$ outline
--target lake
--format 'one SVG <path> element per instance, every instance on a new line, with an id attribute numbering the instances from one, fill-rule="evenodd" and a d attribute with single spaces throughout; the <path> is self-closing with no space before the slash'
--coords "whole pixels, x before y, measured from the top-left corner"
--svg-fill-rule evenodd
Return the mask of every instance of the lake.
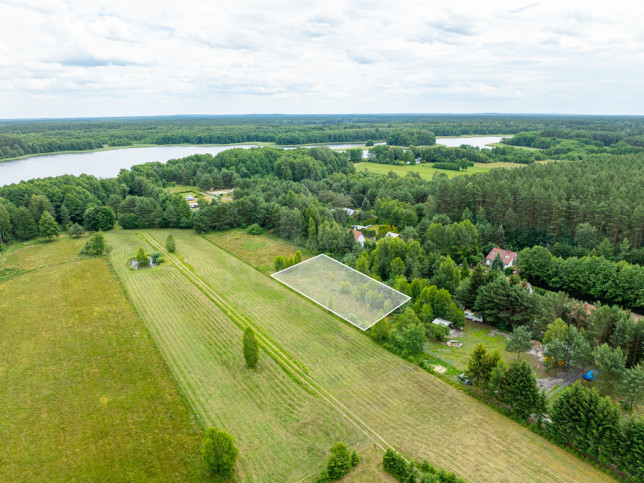
<path id="1" fill-rule="evenodd" d="M 15 183 L 28 179 L 58 176 L 66 174 L 78 175 L 83 174 L 89 174 L 101 178 L 116 177 L 121 169 L 128 169 L 135 165 L 153 161 L 165 162 L 171 159 L 182 158 L 190 155 L 207 153 L 215 155 L 223 151 L 234 148 L 242 148 L 246 149 L 257 146 L 253 145 L 228 145 L 224 146 L 169 146 L 130 148 L 93 152 L 58 154 L 31 157 L 9 161 L 0 161 L 0 186 Z"/>
<path id="2" fill-rule="evenodd" d="M 8 161 L 0 161 L 0 186 L 15 183 L 28 179 L 58 176 L 66 174 L 78 175 L 83 174 L 89 174 L 101 178 L 116 177 L 121 169 L 129 169 L 134 165 L 155 161 L 162 162 L 195 154 L 204 154 L 208 153 L 214 155 L 226 150 L 236 148 L 248 149 L 257 146 L 249 144 L 247 145 L 201 146 L 168 146 L 129 148 L 92 152 L 44 155 Z M 501 141 L 501 136 L 482 136 L 480 137 L 454 138 L 437 138 L 437 143 L 456 148 L 462 144 L 468 144 L 482 148 L 487 144 Z M 329 148 L 342 150 L 357 147 L 363 147 L 365 143 L 351 143 L 349 144 L 328 144 Z M 295 149 L 290 146 L 282 149 Z"/>

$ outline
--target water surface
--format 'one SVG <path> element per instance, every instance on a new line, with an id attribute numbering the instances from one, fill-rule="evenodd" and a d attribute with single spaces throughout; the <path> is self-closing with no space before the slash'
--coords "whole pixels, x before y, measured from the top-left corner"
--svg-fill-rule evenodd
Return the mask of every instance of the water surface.
<path id="1" fill-rule="evenodd" d="M 227 145 L 225 146 L 169 146 L 130 148 L 93 152 L 43 155 L 8 161 L 0 161 L 0 186 L 34 178 L 52 177 L 68 174 L 76 175 L 85 174 L 93 175 L 100 178 L 109 178 L 117 176 L 121 168 L 129 169 L 134 165 L 157 161 L 162 162 L 195 154 L 210 154 L 215 155 L 223 151 L 234 148 L 250 148 L 256 145 Z"/>

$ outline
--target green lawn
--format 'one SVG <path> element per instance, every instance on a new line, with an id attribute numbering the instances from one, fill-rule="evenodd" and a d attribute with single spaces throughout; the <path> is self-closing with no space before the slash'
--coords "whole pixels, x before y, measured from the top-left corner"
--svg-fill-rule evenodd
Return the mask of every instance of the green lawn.
<path id="1" fill-rule="evenodd" d="M 505 349 L 507 339 L 502 335 L 498 334 L 498 331 L 489 336 L 496 329 L 488 325 L 466 320 L 463 336 L 453 338 L 448 336 L 442 343 L 432 339 L 428 342 L 429 354 L 441 360 L 445 361 L 462 373 L 467 367 L 467 362 L 473 349 L 478 343 L 482 343 L 487 347 L 488 351 L 497 350 L 501 353 L 502 358 L 508 363 L 517 360 L 517 354 L 508 352 Z M 521 355 L 522 360 L 528 361 L 539 377 L 545 377 L 546 373 L 546 369 L 536 356 L 525 353 Z M 464 345 L 459 348 L 453 347 L 445 345 L 447 340 L 456 340 Z M 509 331 L 504 333 L 509 335 Z"/>
<path id="2" fill-rule="evenodd" d="M 379 174 L 387 174 L 391 171 L 396 172 L 399 176 L 403 176 L 410 172 L 418 173 L 424 179 L 433 179 L 434 175 L 438 173 L 443 173 L 451 178 L 457 176 L 488 172 L 492 168 L 513 168 L 523 166 L 519 164 L 503 162 L 491 163 L 475 163 L 475 167 L 471 167 L 464 171 L 459 171 L 436 169 L 430 163 L 426 163 L 400 166 L 367 162 L 354 163 L 356 171 L 366 171 Z"/>
<path id="3" fill-rule="evenodd" d="M 104 258 L 79 259 L 76 255 L 85 241 L 64 238 L 50 243 L 16 244 L 0 262 L 0 270 L 11 269 L 24 272 L 0 284 L 0 435 L 0 481 L 194 481 L 207 480 L 200 458 L 201 431 L 162 358 L 107 262 Z"/>
<path id="4" fill-rule="evenodd" d="M 173 230 L 180 257 L 168 257 L 175 265 L 146 273 L 120 272 L 134 299 L 138 301 L 147 323 L 159 326 L 153 332 L 164 345 L 167 359 L 192 361 L 194 353 L 207 355 L 190 363 L 176 363 L 176 370 L 185 365 L 184 387 L 192 380 L 216 381 L 227 390 L 205 387 L 190 397 L 199 411 L 216 413 L 219 421 L 237 437 L 243 447 L 240 458 L 240 471 L 243 476 L 253 475 L 259 479 L 266 475 L 262 462 L 270 461 L 275 474 L 305 474 L 304 465 L 315 473 L 323 465 L 321 448 L 338 439 L 360 446 L 362 452 L 376 444 L 391 445 L 413 459 L 426 458 L 436 465 L 450 469 L 470 481 L 606 481 L 607 476 L 438 378 L 386 351 L 360 332 L 204 238 L 187 231 Z M 207 353 L 209 339 L 214 344 L 227 339 L 229 330 L 241 336 L 240 321 L 254 327 L 275 358 L 270 359 L 266 350 L 262 351 L 262 378 L 257 380 L 240 368 L 238 341 Z M 117 267 L 134 252 L 140 241 L 129 234 L 118 234 L 118 239 L 109 234 L 110 243 L 121 245 L 113 259 Z M 308 394 L 320 387 L 319 406 L 286 384 L 297 374 L 307 374 Z M 274 416 L 271 403 L 260 407 L 251 422 L 246 419 L 254 407 L 246 397 L 256 400 L 281 400 L 274 393 L 288 393 L 279 418 Z M 173 308 L 159 290 L 172 295 L 196 292 L 183 307 Z M 306 413 L 311 424 L 303 435 L 287 423 L 292 419 L 299 421 Z M 200 336 L 185 342 L 176 335 L 194 326 L 200 328 Z M 151 229 L 152 243 L 158 249 L 169 232 Z M 281 452 L 263 446 L 262 441 L 274 441 L 282 435 L 286 439 L 278 444 Z M 300 452 L 291 456 L 302 440 L 310 447 L 304 452 L 312 457 L 304 460 Z M 346 419 L 358 421 L 363 433 L 348 430 Z M 288 368 L 280 371 L 271 369 L 277 359 Z M 224 320 L 216 313 L 225 308 L 229 318 Z M 175 321 L 174 310 L 181 314 L 181 321 Z M 178 272 L 187 284 L 178 282 Z M 292 376 L 286 380 L 284 370 Z M 208 376 L 210 365 L 214 375 Z M 229 419 L 229 410 L 236 416 Z"/>

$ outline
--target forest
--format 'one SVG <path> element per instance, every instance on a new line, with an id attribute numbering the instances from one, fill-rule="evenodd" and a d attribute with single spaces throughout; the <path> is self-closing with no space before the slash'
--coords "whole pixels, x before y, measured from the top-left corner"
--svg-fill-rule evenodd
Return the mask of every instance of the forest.
<path id="1" fill-rule="evenodd" d="M 561 135 L 573 136 L 576 132 L 584 135 L 566 141 L 574 144 L 574 148 L 560 147 L 554 151 L 565 151 L 568 157 L 587 149 L 594 152 L 611 149 L 604 146 L 618 145 L 613 151 L 625 154 L 642 145 L 640 137 L 644 135 L 644 119 L 636 117 L 541 116 L 537 115 L 342 115 L 256 116 L 183 116 L 165 117 L 12 121 L 0 121 L 0 159 L 36 154 L 86 150 L 142 144 L 162 145 L 173 144 L 222 144 L 263 142 L 287 145 L 315 143 L 385 141 L 395 146 L 432 145 L 435 136 L 535 133 L 539 136 L 556 139 Z M 512 142 L 518 145 L 528 145 L 523 136 Z M 547 143 L 536 147 L 552 147 Z"/>

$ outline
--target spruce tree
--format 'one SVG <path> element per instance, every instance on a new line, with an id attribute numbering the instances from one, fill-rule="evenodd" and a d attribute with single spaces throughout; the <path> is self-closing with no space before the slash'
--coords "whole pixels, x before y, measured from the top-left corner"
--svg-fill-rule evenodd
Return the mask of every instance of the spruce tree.
<path id="1" fill-rule="evenodd" d="M 501 257 L 499 253 L 497 253 L 492 262 L 490 268 L 491 270 L 502 271 L 504 268 L 504 264 Z"/>
<path id="2" fill-rule="evenodd" d="M 476 382 L 478 382 L 484 374 L 485 370 L 485 362 L 487 355 L 487 349 L 482 343 L 478 343 L 474 348 L 470 357 L 468 361 L 468 365 L 467 372 L 468 376 Z"/>
<path id="3" fill-rule="evenodd" d="M 629 405 L 631 410 L 636 407 L 642 398 L 644 398 L 644 361 L 628 370 L 626 372 L 620 387 L 620 391 L 625 397 Z"/>
<path id="4" fill-rule="evenodd" d="M 525 361 L 513 362 L 501 381 L 499 390 L 502 400 L 511 407 L 511 411 L 518 417 L 525 420 L 533 413 L 537 411 L 542 403 L 540 396 L 536 378 L 529 364 Z"/>
<path id="5" fill-rule="evenodd" d="M 254 368 L 257 366 L 259 359 L 259 344 L 251 327 L 246 327 L 243 334 L 243 352 L 246 363 L 249 368 Z"/>

